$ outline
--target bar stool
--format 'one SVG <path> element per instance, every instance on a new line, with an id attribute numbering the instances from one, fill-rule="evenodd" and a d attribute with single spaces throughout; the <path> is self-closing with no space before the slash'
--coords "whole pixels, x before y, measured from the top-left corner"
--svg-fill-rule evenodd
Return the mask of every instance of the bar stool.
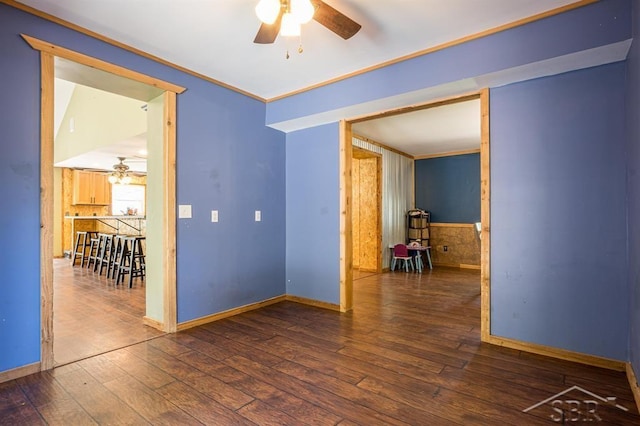
<path id="1" fill-rule="evenodd" d="M 76 259 L 80 256 L 81 264 L 80 262 L 81 267 L 84 267 L 84 263 L 88 258 L 87 250 L 90 246 L 90 239 L 97 233 L 94 231 L 76 231 L 76 239 L 73 251 L 71 262 L 72 266 L 75 266 Z"/>
<path id="2" fill-rule="evenodd" d="M 101 276 L 105 266 L 107 269 L 107 277 L 110 277 L 113 258 L 113 240 L 114 236 L 111 234 L 107 234 L 101 233 L 97 235 L 99 240 L 98 245 L 98 250 L 94 266 L 94 272 L 98 271 Z"/>
<path id="3" fill-rule="evenodd" d="M 112 245 L 113 243 L 113 258 L 111 272 L 109 278 L 116 279 L 121 264 L 128 250 L 127 242 L 125 241 L 126 235 L 114 235 Z M 115 284 L 118 284 L 117 280 Z"/>
<path id="4" fill-rule="evenodd" d="M 96 234 L 95 238 L 91 238 L 90 241 L 89 251 L 87 263 L 87 268 L 91 268 L 91 265 L 93 261 L 94 267 L 97 260 L 98 255 L 99 243 L 100 239 L 98 238 L 97 233 Z"/>
<path id="5" fill-rule="evenodd" d="M 124 275 L 129 275 L 129 288 L 132 288 L 134 277 L 140 277 L 143 281 L 146 273 L 146 268 L 144 251 L 142 243 L 146 238 L 142 236 L 129 236 L 125 237 L 121 237 L 120 247 L 116 256 L 117 260 L 117 271 L 115 279 L 117 285 L 124 279 Z"/>

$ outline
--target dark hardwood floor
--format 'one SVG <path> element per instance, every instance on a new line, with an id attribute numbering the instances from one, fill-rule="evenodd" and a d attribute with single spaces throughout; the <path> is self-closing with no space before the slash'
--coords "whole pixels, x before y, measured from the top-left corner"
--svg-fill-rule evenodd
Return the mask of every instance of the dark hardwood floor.
<path id="1" fill-rule="evenodd" d="M 126 284 L 115 285 L 114 280 L 94 272 L 92 268 L 80 267 L 78 259 L 76 266 L 71 266 L 69 259 L 54 259 L 54 357 L 56 365 L 61 365 L 140 342 L 164 334 L 159 331 L 144 325 L 142 319 L 145 314 L 145 287 L 141 278 L 134 278 L 132 289 Z"/>
<path id="2" fill-rule="evenodd" d="M 221 425 L 452 425 L 546 425 L 574 419 L 621 425 L 640 424 L 640 420 L 625 374 L 479 343 L 480 310 L 479 275 L 476 271 L 437 268 L 422 275 L 399 272 L 368 276 L 355 281 L 355 310 L 345 315 L 288 301 L 174 334 L 169 334 L 0 385 L 0 423 L 72 425 L 88 424 Z M 548 399 L 552 399 L 524 414 L 524 410 Z M 574 386 L 580 387 L 562 395 L 550 398 Z M 615 403 L 597 397 L 616 397 Z"/>

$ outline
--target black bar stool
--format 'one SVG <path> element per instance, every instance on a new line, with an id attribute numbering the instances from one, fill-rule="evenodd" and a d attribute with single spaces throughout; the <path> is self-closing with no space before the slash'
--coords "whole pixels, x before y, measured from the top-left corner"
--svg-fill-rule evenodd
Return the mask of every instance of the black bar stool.
<path id="1" fill-rule="evenodd" d="M 87 249 L 90 248 L 90 241 L 97 232 L 93 231 L 76 231 L 76 239 L 73 251 L 71 262 L 72 266 L 76 266 L 75 265 L 76 260 L 79 255 L 81 261 L 80 266 L 84 268 L 84 262 L 88 260 L 89 255 L 87 253 Z"/>
<path id="2" fill-rule="evenodd" d="M 115 279 L 117 285 L 124 280 L 124 275 L 129 275 L 129 288 L 132 288 L 134 277 L 140 277 L 143 281 L 146 273 L 146 268 L 144 251 L 142 243 L 146 238 L 142 236 L 128 236 L 126 237 L 121 237 L 120 247 L 117 256 L 117 271 Z"/>
<path id="3" fill-rule="evenodd" d="M 101 233 L 97 235 L 99 240 L 98 245 L 98 252 L 94 266 L 94 272 L 98 271 L 101 276 L 105 267 L 107 268 L 107 277 L 110 277 L 113 258 L 113 244 L 114 234 L 107 234 Z"/>
<path id="4" fill-rule="evenodd" d="M 98 255 L 100 238 L 99 240 L 98 235 L 96 232 L 95 237 L 90 238 L 90 243 L 87 264 L 87 268 L 91 268 L 92 263 L 93 261 L 94 266 L 97 261 Z"/>

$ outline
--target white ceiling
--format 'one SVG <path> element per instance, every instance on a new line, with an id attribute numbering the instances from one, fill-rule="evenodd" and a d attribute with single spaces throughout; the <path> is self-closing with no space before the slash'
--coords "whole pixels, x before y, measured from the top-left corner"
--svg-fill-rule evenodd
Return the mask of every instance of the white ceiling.
<path id="1" fill-rule="evenodd" d="M 59 162 L 55 164 L 56 167 L 79 168 L 102 170 L 113 170 L 113 166 L 119 162 L 118 157 L 126 157 L 124 163 L 129 166 L 132 172 L 146 173 L 146 160 L 147 156 L 146 149 L 147 145 L 146 134 L 141 134 L 86 153 Z"/>
<path id="2" fill-rule="evenodd" d="M 362 25 L 360 32 L 348 40 L 343 40 L 313 20 L 302 28 L 303 54 L 297 54 L 298 41 L 279 37 L 273 45 L 261 45 L 252 43 L 260 23 L 254 12 L 258 0 L 40 0 L 21 0 L 22 3 L 199 73 L 264 98 L 272 98 L 372 66 L 568 4 L 577 2 L 572 0 L 324 0 L 327 4 L 339 10 Z M 284 59 L 288 47 L 292 53 L 290 59 Z"/>
<path id="3" fill-rule="evenodd" d="M 351 73 L 512 22 L 578 1 L 566 0 L 323 0 L 329 5 L 339 10 L 362 25 L 360 32 L 345 41 L 313 20 L 302 27 L 303 54 L 297 54 L 298 41 L 279 37 L 273 45 L 254 44 L 253 40 L 260 24 L 254 12 L 258 0 L 64 0 L 19 0 L 24 4 L 234 87 L 265 99 L 277 97 Z M 416 156 L 477 148 L 479 144 L 479 108 L 470 102 L 355 124 L 354 132 Z M 86 77 L 87 70 L 78 70 L 61 61 L 57 66 L 67 79 L 78 82 L 95 81 L 96 76 Z M 291 59 L 284 59 L 288 49 L 291 54 Z"/>
<path id="4" fill-rule="evenodd" d="M 481 140 L 480 113 L 480 100 L 476 99 L 387 117 L 370 120 L 353 124 L 352 129 L 353 133 L 398 149 L 415 157 L 425 156 L 442 153 L 464 151 L 479 149 Z"/>

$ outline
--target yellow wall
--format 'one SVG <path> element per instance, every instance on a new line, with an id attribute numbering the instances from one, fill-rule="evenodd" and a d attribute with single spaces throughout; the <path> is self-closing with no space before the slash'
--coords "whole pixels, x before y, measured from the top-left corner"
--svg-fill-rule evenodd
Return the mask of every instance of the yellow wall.
<path id="1" fill-rule="evenodd" d="M 77 85 L 74 91 L 55 139 L 54 152 L 54 162 L 56 163 L 84 153 L 138 136 L 146 132 L 147 126 L 147 113 L 141 108 L 144 102 L 80 85 Z"/>

